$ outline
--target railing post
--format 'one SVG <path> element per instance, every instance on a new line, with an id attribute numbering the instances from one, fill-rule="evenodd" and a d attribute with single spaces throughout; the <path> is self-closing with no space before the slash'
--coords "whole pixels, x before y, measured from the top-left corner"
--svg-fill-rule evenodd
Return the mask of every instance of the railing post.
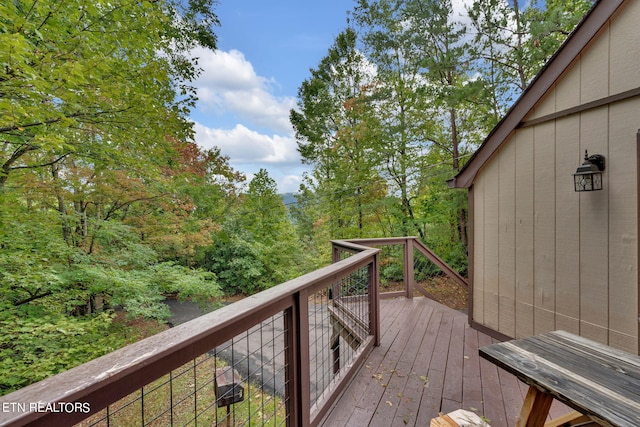
<path id="1" fill-rule="evenodd" d="M 332 263 L 336 263 L 336 262 L 340 261 L 340 257 L 341 249 L 334 244 L 332 244 Z"/>
<path id="2" fill-rule="evenodd" d="M 369 310 L 370 314 L 370 332 L 374 338 L 374 345 L 379 347 L 381 334 L 380 321 L 380 315 L 379 278 L 379 252 L 374 254 L 372 262 L 368 267 L 369 276 L 370 304 Z"/>
<path id="3" fill-rule="evenodd" d="M 308 290 L 302 290 L 295 295 L 295 306 L 285 311 L 285 325 L 287 333 L 285 354 L 286 366 L 285 376 L 287 385 L 286 389 L 288 405 L 288 411 L 287 426 L 292 427 L 305 427 L 310 425 L 310 377 L 309 354 L 309 325 Z"/>
<path id="4" fill-rule="evenodd" d="M 413 246 L 413 237 L 406 237 L 404 243 L 404 283 L 406 295 L 405 294 L 406 298 L 411 299 L 413 298 L 415 278 L 414 269 Z"/>
<path id="5" fill-rule="evenodd" d="M 341 259 L 341 255 L 342 249 L 332 242 L 332 263 L 338 263 Z M 329 290 L 329 299 L 339 298 L 340 296 L 339 291 L 339 287 L 338 282 L 334 282 L 331 286 Z"/>
<path id="6" fill-rule="evenodd" d="M 285 356 L 285 394 L 287 418 L 286 423 L 287 427 L 295 427 L 299 422 L 301 416 L 300 405 L 300 401 L 298 389 L 299 381 L 299 370 L 297 364 L 299 357 L 297 353 L 296 338 L 299 334 L 298 329 L 299 325 L 296 324 L 295 320 L 298 316 L 296 312 L 297 308 L 294 306 L 284 311 L 284 328 L 286 332 L 284 358 Z"/>

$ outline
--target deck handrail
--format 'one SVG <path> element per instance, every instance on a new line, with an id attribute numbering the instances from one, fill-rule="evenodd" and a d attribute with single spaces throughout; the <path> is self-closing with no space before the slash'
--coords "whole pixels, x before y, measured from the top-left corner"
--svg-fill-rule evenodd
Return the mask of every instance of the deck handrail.
<path id="1" fill-rule="evenodd" d="M 284 313 L 285 322 L 291 325 L 287 333 L 286 357 L 290 362 L 287 368 L 287 412 L 289 425 L 316 425 L 338 396 L 341 389 L 355 373 L 368 353 L 379 340 L 379 304 L 377 292 L 378 249 L 359 246 L 361 251 L 348 258 L 256 294 L 183 324 L 177 326 L 7 395 L 0 397 L 0 408 L 26 408 L 26 410 L 0 411 L 0 426 L 73 425 L 188 362 L 276 314 Z M 370 337 L 351 369 L 339 381 L 339 387 L 312 407 L 309 397 L 309 358 L 308 305 L 309 295 L 328 287 L 361 268 L 368 268 L 371 317 L 369 331 Z M 80 402 L 91 411 L 39 411 L 35 405 L 39 402 L 54 403 L 67 402 Z"/>
<path id="2" fill-rule="evenodd" d="M 405 292 L 393 292 L 383 293 L 380 297 L 394 297 L 403 295 L 408 298 L 412 298 L 414 288 L 425 296 L 432 298 L 432 296 L 421 287 L 416 285 L 414 278 L 413 251 L 415 249 L 419 252 L 443 272 L 445 276 L 450 278 L 468 292 L 470 288 L 468 280 L 460 274 L 437 255 L 416 236 L 410 236 L 406 237 L 382 238 L 363 238 L 343 240 L 336 240 L 332 241 L 334 252 L 334 262 L 339 259 L 337 253 L 340 249 L 352 252 L 356 252 L 364 247 L 374 247 L 396 245 L 403 246 L 405 259 L 403 263 Z"/>
<path id="3" fill-rule="evenodd" d="M 452 279 L 466 290 L 469 291 L 469 284 L 466 278 L 465 278 L 438 256 L 420 240 L 414 237 L 412 240 L 414 248 L 415 248 L 428 258 L 432 262 L 442 270 L 446 275 Z"/>
<path id="4" fill-rule="evenodd" d="M 0 398 L 0 426 L 32 426 L 45 425 L 68 426 L 81 421 L 181 366 L 214 349 L 273 316 L 281 315 L 285 322 L 286 395 L 287 425 L 300 426 L 317 426 L 346 385 L 362 365 L 367 355 L 380 339 L 379 298 L 379 262 L 380 250 L 373 246 L 402 245 L 404 249 L 404 277 L 407 297 L 412 298 L 414 288 L 413 251 L 417 250 L 463 287 L 468 288 L 466 280 L 445 263 L 415 237 L 337 240 L 332 242 L 334 250 L 333 264 L 253 295 L 222 308 L 7 395 Z M 310 397 L 310 346 L 309 331 L 310 299 L 315 294 L 333 294 L 335 308 L 332 320 L 336 326 L 345 326 L 332 340 L 341 334 L 346 335 L 361 347 L 353 355 L 354 360 L 344 364 L 345 370 L 331 380 L 332 388 L 322 392 L 314 403 Z M 366 277 L 366 290 L 360 297 L 347 294 L 336 297 L 340 284 L 353 275 Z M 83 404 L 80 411 L 40 411 L 39 403 L 57 404 L 67 402 Z M 353 317 L 348 304 L 366 297 L 368 308 L 364 318 Z M 341 251 L 347 251 L 350 256 L 341 260 Z M 334 358 L 340 356 L 339 349 L 334 349 Z M 341 363 L 334 360 L 334 367 L 339 367 Z M 362 337 L 363 327 L 369 335 Z"/>

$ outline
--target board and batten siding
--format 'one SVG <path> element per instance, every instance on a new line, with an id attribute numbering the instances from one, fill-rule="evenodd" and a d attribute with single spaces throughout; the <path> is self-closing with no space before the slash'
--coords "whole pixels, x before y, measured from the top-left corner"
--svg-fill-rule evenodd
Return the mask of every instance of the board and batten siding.
<path id="1" fill-rule="evenodd" d="M 558 329 L 563 329 L 638 354 L 638 131 L 640 127 L 640 97 L 633 97 L 516 129 L 476 176 L 473 183 L 473 321 L 510 337 L 519 338 Z M 524 121 L 540 118 L 640 87 L 640 34 L 636 23 L 640 21 L 640 2 L 629 2 L 628 6 L 612 18 L 542 99 Z M 603 191 L 576 193 L 573 188 L 573 174 L 583 160 L 585 149 L 591 154 L 601 154 L 607 157 Z"/>

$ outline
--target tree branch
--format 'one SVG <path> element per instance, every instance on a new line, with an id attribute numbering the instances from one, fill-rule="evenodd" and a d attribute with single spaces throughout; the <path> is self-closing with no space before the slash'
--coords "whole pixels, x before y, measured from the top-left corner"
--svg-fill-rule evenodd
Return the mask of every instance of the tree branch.
<path id="1" fill-rule="evenodd" d="M 15 162 L 21 157 L 28 152 L 36 150 L 40 147 L 34 145 L 26 144 L 22 144 L 19 148 L 14 151 L 11 156 L 0 168 L 2 171 L 4 176 L 8 175 L 8 174 L 11 169 L 11 165 Z M 0 175 L 0 180 L 2 177 Z"/>
<path id="2" fill-rule="evenodd" d="M 97 117 L 102 115 L 120 113 L 125 112 L 133 107 L 128 107 L 120 110 L 102 111 L 91 113 L 80 112 L 72 114 L 65 115 L 62 117 L 54 118 L 38 122 L 16 125 L 0 127 L 0 133 L 13 132 L 11 131 L 22 130 L 25 128 L 57 123 L 61 121 L 66 118 L 84 118 Z"/>
<path id="3" fill-rule="evenodd" d="M 39 294 L 38 293 L 34 294 L 27 298 L 20 301 L 15 302 L 14 305 L 15 307 L 28 303 L 37 299 L 44 298 L 44 297 L 52 295 L 52 291 L 46 291 L 46 292 Z"/>
<path id="4" fill-rule="evenodd" d="M 31 169 L 43 167 L 51 166 L 61 161 L 71 154 L 67 153 L 50 162 L 42 164 L 25 166 L 18 166 L 9 168 L 10 170 L 27 169 Z"/>

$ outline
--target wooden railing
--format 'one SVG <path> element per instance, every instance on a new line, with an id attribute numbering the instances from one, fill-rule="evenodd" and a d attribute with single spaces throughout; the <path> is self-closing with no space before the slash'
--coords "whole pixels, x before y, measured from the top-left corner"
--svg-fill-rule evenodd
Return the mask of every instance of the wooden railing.
<path id="1" fill-rule="evenodd" d="M 402 270 L 403 290 L 399 291 L 385 292 L 381 290 L 380 298 L 391 298 L 401 296 L 408 298 L 412 298 L 415 291 L 429 298 L 434 298 L 416 279 L 416 255 L 421 255 L 437 269 L 439 274 L 448 277 L 456 283 L 467 292 L 469 291 L 469 284 L 466 278 L 465 278 L 438 256 L 416 237 L 403 237 L 399 238 L 370 238 L 333 241 L 333 261 L 335 262 L 343 258 L 343 252 L 355 252 L 351 245 L 373 247 L 381 248 L 395 246 L 401 249 L 397 252 L 402 252 Z M 381 259 L 380 263 L 384 263 L 384 259 Z M 383 254 L 380 258 L 384 258 Z"/>
<path id="2" fill-rule="evenodd" d="M 69 426 L 81 422 L 83 426 L 116 424 L 131 425 L 182 425 L 190 423 L 209 425 L 226 424 L 243 416 L 241 423 L 264 424 L 267 416 L 273 425 L 317 426 L 380 338 L 379 299 L 379 259 L 381 250 L 370 246 L 400 245 L 404 253 L 405 296 L 412 297 L 416 285 L 413 272 L 413 258 L 415 249 L 464 287 L 467 282 L 415 238 L 389 239 L 365 239 L 333 242 L 334 264 L 257 294 L 0 398 L 0 426 Z M 234 407 L 228 398 L 220 395 L 221 374 L 228 368 L 242 370 L 237 385 L 242 388 Z M 185 386 L 176 383 L 186 372 L 192 377 Z M 235 410 L 241 399 L 248 408 L 245 412 Z M 192 402 L 188 415 L 183 414 L 184 401 Z M 270 383 L 273 396 L 265 396 L 264 385 Z M 236 356 L 237 347 L 246 347 L 247 354 Z M 251 336 L 258 336 L 258 348 L 251 342 Z M 225 401 L 226 413 L 218 407 Z M 270 378 L 265 378 L 265 372 L 272 372 Z M 211 400 L 201 404 L 198 399 Z"/>

